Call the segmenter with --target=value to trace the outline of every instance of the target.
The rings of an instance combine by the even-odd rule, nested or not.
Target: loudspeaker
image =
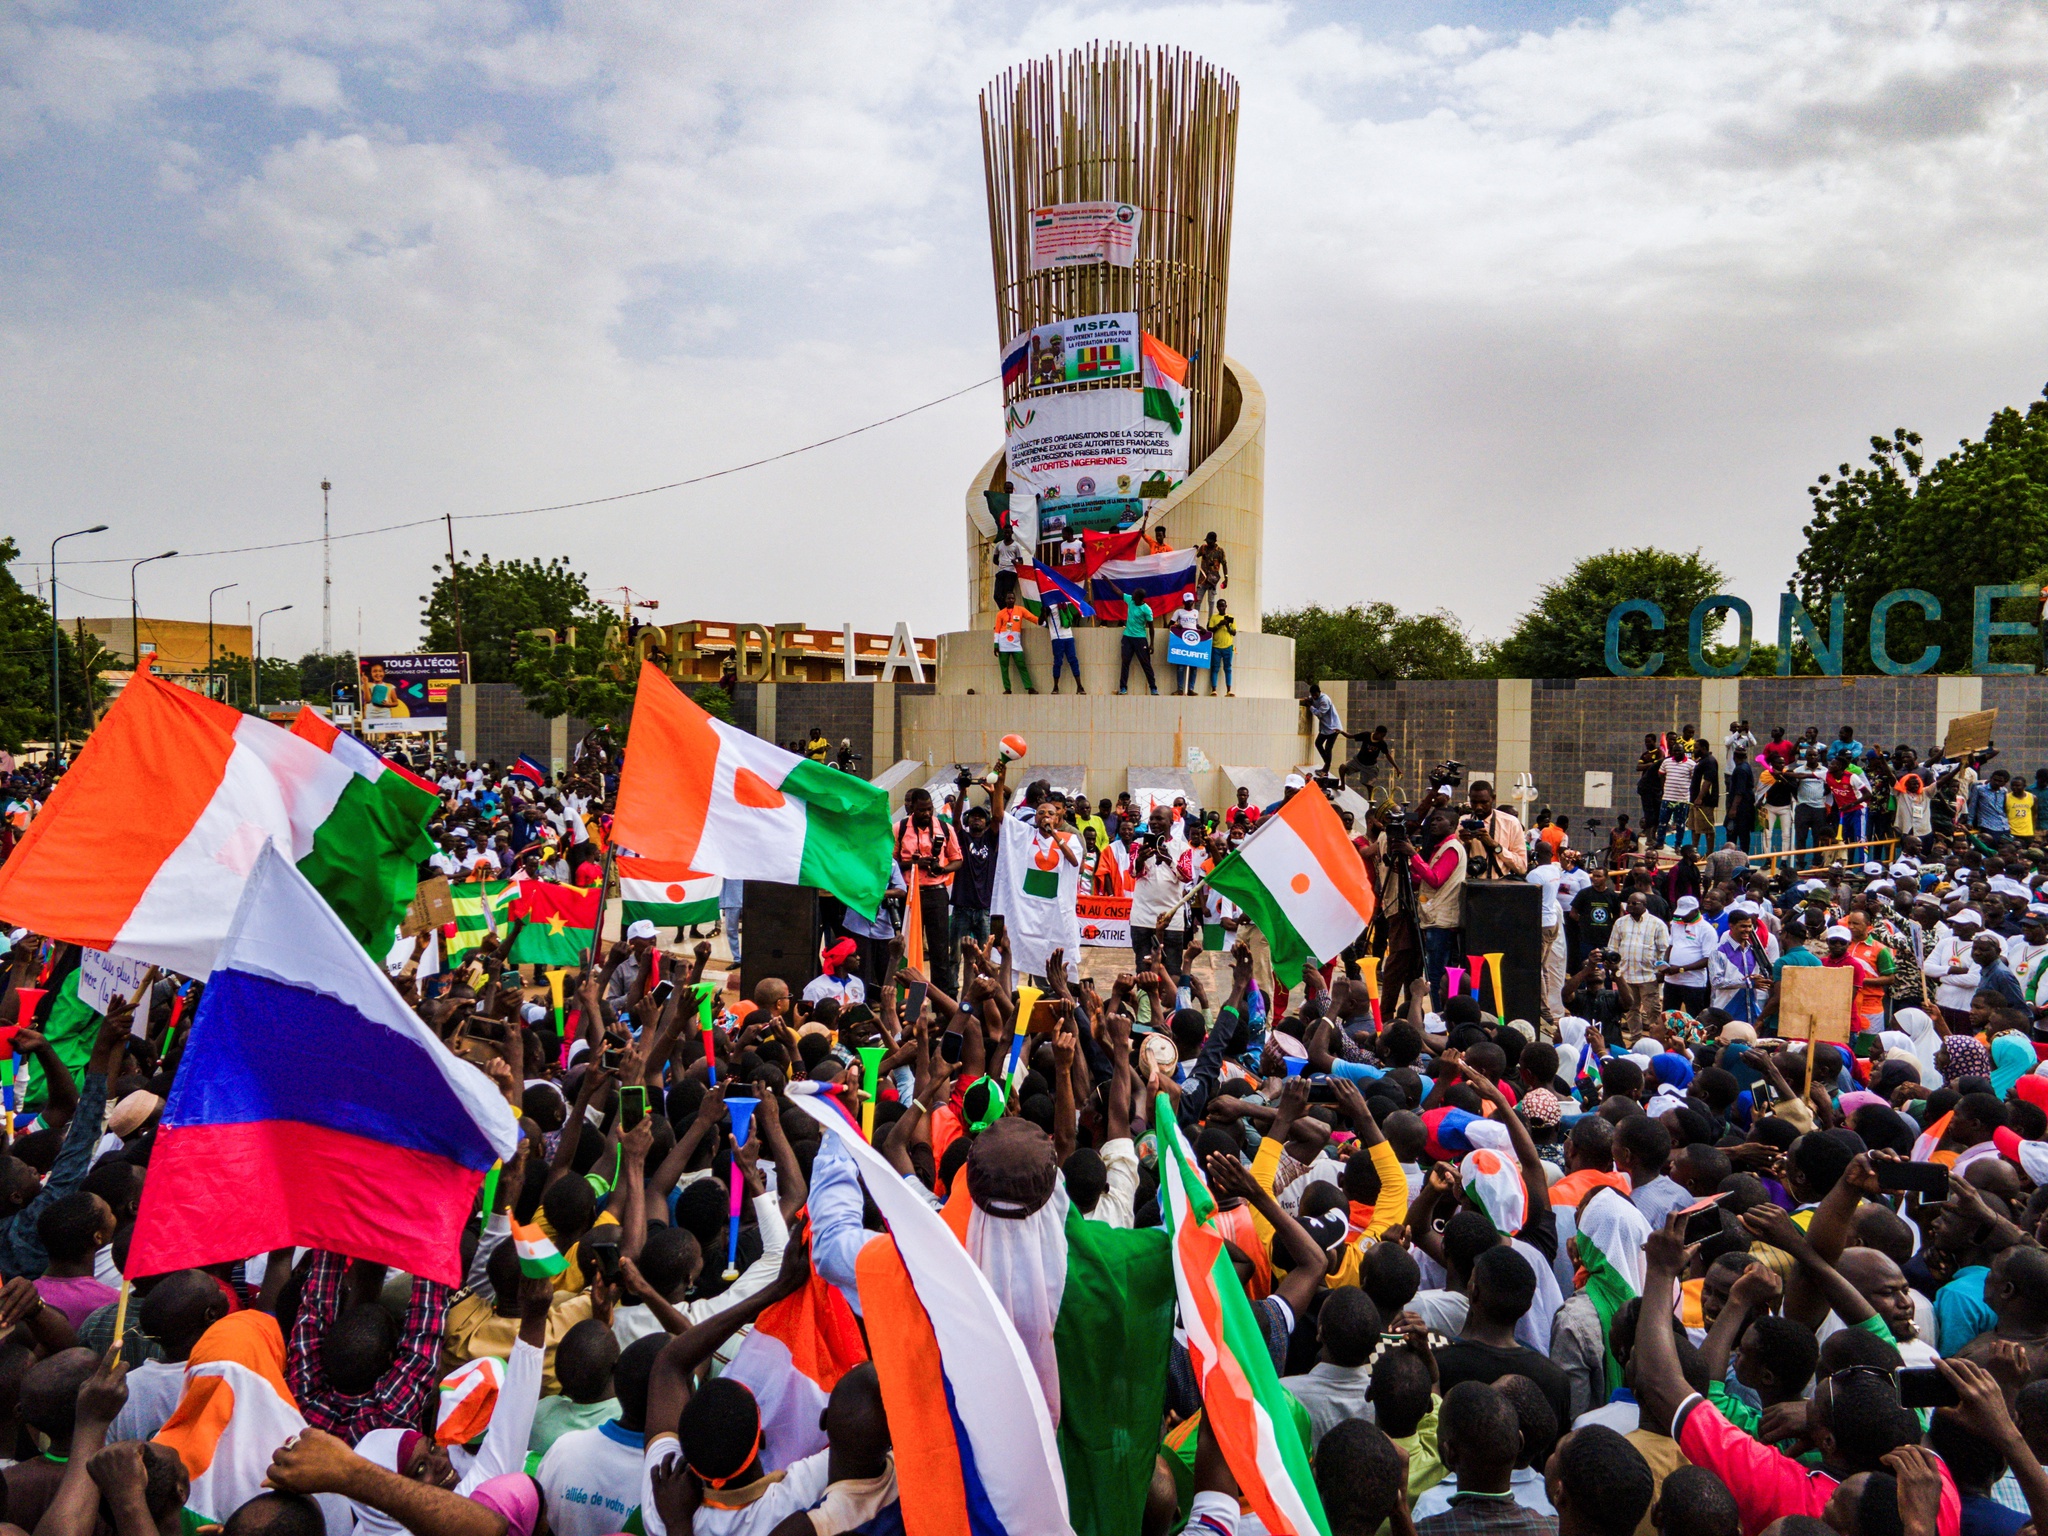
[[[817,891],[812,888],[749,879],[745,883],[741,920],[742,957],[741,970],[743,994],[749,1002],[759,981],[772,977],[784,981],[794,999],[820,972],[819,956],[820,940]]]
[[[1502,954],[1502,988],[1507,1020],[1520,1019],[1536,1025],[1540,1019],[1543,936],[1541,890],[1522,881],[1467,881],[1464,887],[1464,954]],[[1483,982],[1479,994],[1483,1011],[1493,1012],[1491,984]]]

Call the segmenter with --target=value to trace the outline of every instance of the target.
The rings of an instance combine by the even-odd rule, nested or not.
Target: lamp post
[[[132,670],[140,671],[142,665],[139,634],[139,604],[136,585],[136,573],[140,565],[174,557],[179,552],[172,550],[131,563],[131,632]]]
[[[287,604],[261,612],[256,620],[252,662],[252,711],[260,716],[260,676],[261,630],[263,619],[274,613],[288,611],[294,606]]]
[[[214,673],[215,651],[213,599],[219,592],[236,588],[239,583],[229,583],[210,590],[208,598],[208,697],[211,698],[211,678]]]
[[[61,664],[60,655],[61,629],[58,619],[58,594],[56,577],[58,544],[67,538],[107,531],[107,525],[103,524],[57,536],[51,544],[52,673],[53,718],[52,723],[52,749],[55,761],[61,766],[63,759],[64,732],[61,721]]]

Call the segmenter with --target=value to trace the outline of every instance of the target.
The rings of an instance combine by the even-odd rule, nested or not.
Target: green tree
[[[216,659],[215,670],[223,676],[224,702],[249,713],[260,713],[262,709],[292,700],[305,698],[300,662],[280,657],[266,657],[261,660],[258,678],[260,697],[252,703],[250,657],[225,652]]]
[[[578,626],[573,646],[565,633],[551,646],[540,636],[530,635],[521,640],[511,679],[521,688],[527,707],[544,716],[570,715],[596,725],[622,726],[630,712],[638,675],[635,658],[617,643],[618,626],[600,621]]]
[[[1686,626],[1693,607],[1703,598],[1724,590],[1725,574],[1697,551],[1680,553],[1647,547],[1611,550],[1581,559],[1567,576],[1542,588],[1535,605],[1494,652],[1494,672],[1505,677],[1560,678],[1607,675],[1605,645],[1608,614],[1617,603],[1633,599],[1648,599],[1662,606],[1667,628],[1653,640],[1644,624],[1634,620],[1624,624],[1621,655],[1625,665],[1642,666],[1654,649],[1665,651],[1664,673],[1690,675],[1686,652]]]
[[[1870,674],[1869,617],[1874,601],[1893,589],[1920,588],[1940,599],[1942,617],[1929,623],[1915,606],[1892,609],[1887,638],[1891,655],[1910,660],[1929,642],[1942,646],[1941,671],[1970,670],[1975,587],[2022,583],[2048,566],[2048,390],[2024,409],[2006,408],[1993,415],[1981,440],[1967,439],[1929,467],[1920,455],[1920,435],[1897,428],[1890,438],[1873,438],[1867,468],[1840,466],[1834,478],[1823,474],[1809,490],[1814,509],[1792,587],[1822,625],[1830,593],[1846,596],[1844,672]],[[1993,660],[2039,663],[2040,645],[2031,636],[1995,643]],[[2038,615],[2037,599],[2008,600],[1993,617],[2030,621]]]
[[[327,654],[315,651],[304,654],[296,664],[299,677],[299,697],[327,708],[333,704],[336,686],[352,689],[357,686],[357,665],[355,655],[350,652]]]
[[[473,562],[465,550],[452,573],[435,563],[435,581],[429,594],[422,597],[423,645],[429,651],[450,652],[466,648],[470,657],[470,677],[473,682],[514,682],[518,636],[535,629],[563,631],[573,627],[594,632],[618,621],[590,595],[585,575],[571,568],[566,558],[494,561],[488,554]],[[456,619],[459,598],[460,644]]]
[[[1487,646],[1473,642],[1456,616],[1444,611],[1421,614],[1405,614],[1388,602],[1376,602],[1334,610],[1315,604],[1266,614],[1263,630],[1295,639],[1296,680],[1355,679],[1361,680],[1466,678],[1490,674]]]
[[[0,746],[14,752],[30,739],[46,739],[50,730],[50,693],[51,617],[47,604],[23,588],[7,567],[20,556],[13,538],[0,539]]]

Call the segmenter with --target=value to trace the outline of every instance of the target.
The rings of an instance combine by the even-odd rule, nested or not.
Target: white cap
[[[634,922],[627,928],[625,938],[630,941],[643,939],[652,940],[657,936],[657,927],[651,920],[641,919]]]
[[[537,1003],[530,1002],[523,1005],[521,1015],[524,1022],[531,1024],[543,1022],[548,1018],[548,1011],[544,1006]]]
[[[1284,780],[1284,787],[1297,789],[1305,787],[1305,781],[1299,773],[1289,773]]]
[[[1853,936],[1850,930],[1844,925],[1837,924],[1830,927],[1825,931],[1824,938],[1828,941],[1841,940],[1845,942],[1853,942]]]
[[[1674,910],[1675,915],[1682,917],[1700,911],[1700,903],[1695,897],[1688,895],[1679,898],[1675,905]]]
[[[1885,872],[1881,863],[1873,861],[1862,864],[1862,873],[1868,876],[1875,877],[1880,876]]]
[[[1896,888],[1893,882],[1887,879],[1879,879],[1871,882],[1866,888],[1866,893],[1882,892],[1895,893]]]
[[[1901,858],[1893,863],[1889,872],[1895,877],[1905,877],[1917,875],[1918,867],[1916,862],[1908,858]]]
[[[1951,925],[1961,924],[1982,927],[1984,918],[1974,909],[1965,908],[1951,916],[1948,920]]]

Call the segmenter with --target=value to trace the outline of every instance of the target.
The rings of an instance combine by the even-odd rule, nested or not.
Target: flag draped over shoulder
[[[805,1095],[790,1102],[813,1117],[856,1163],[864,1185],[890,1227],[890,1238],[865,1245],[857,1265],[863,1316],[895,1448],[906,1536],[1065,1536],[1071,1527],[1051,1416],[1034,1367],[1012,1322],[954,1232],[837,1110]]]
[[[264,1479],[276,1449],[307,1426],[284,1376],[285,1346],[278,1322],[267,1313],[244,1309],[210,1325],[190,1351],[182,1397],[153,1440],[179,1456],[191,1481],[186,1507],[211,1523],[224,1523],[242,1504],[266,1491]]]
[[[1650,1225],[1629,1198],[1608,1186],[1599,1186],[1582,1202],[1577,1215],[1578,1257],[1586,1273],[1585,1289],[1600,1320],[1602,1339],[1609,1338],[1614,1317],[1628,1301],[1640,1298],[1645,1274],[1644,1247],[1650,1234]],[[1609,1392],[1622,1385],[1620,1364],[1611,1352],[1607,1356],[1607,1384]]]
[[[447,1285],[461,1284],[459,1238],[487,1170],[517,1151],[517,1121],[487,1076],[452,1052],[406,1004],[316,891],[272,845],[260,851],[186,1040],[184,1062],[165,1108],[133,1236],[131,1260],[144,1275],[204,1266],[292,1244],[383,1262]]]
[[[643,662],[611,833],[618,844],[640,857],[715,871],[724,878],[797,884],[821,888],[872,919],[887,889],[892,856],[887,793],[859,778],[787,751],[706,713],[651,664]]]
[[[601,886],[581,887],[527,879],[519,884],[519,893],[511,905],[511,915],[524,920],[506,956],[511,963],[556,967],[578,965],[591,949],[601,913]]]
[[[1081,850],[1078,834],[1066,833],[1066,845],[1073,850],[1076,862],[1068,862],[1058,839],[1039,833],[1035,825],[1005,814],[998,822],[1000,840],[992,883],[991,913],[1002,917],[1012,948],[1012,960],[1018,971],[1045,975],[1053,949],[1063,950],[1070,975],[1077,978],[1080,942],[1077,908]]]
[[[257,857],[268,840],[286,852],[340,914],[357,942],[382,957],[412,892],[416,863],[430,854],[423,828],[439,798],[358,743],[324,745],[139,671],[108,712],[0,872],[0,917],[39,933],[199,976],[209,972]]]
[[[1253,1312],[1216,1229],[1216,1206],[1178,1124],[1172,1102],[1161,1094],[1154,1115],[1159,1144],[1159,1195],[1170,1234],[1173,1269],[1192,1370],[1200,1387],[1205,1413],[1245,1501],[1273,1536],[1329,1536],[1326,1520],[1312,1477],[1308,1448],[1296,1426],[1294,1401],[1280,1382]]]
[[[844,1297],[833,1284],[813,1273],[805,1288],[762,1311],[723,1375],[748,1387],[756,1401],[762,1423],[761,1463],[771,1474],[828,1447],[819,1419],[839,1379],[869,1357],[858,1323]]]
[[[1375,913],[1376,900],[1364,867],[1337,814],[1320,792],[1307,788],[1294,795],[1208,876],[1211,888],[1237,904],[1270,943],[1275,976],[1298,979],[1303,961],[1328,962],[1354,942]]]

